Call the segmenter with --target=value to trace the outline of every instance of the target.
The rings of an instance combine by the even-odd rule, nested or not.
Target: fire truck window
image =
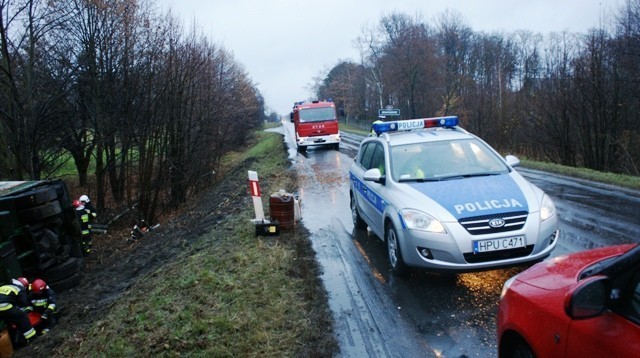
[[[336,118],[335,113],[335,109],[332,107],[326,107],[324,108],[315,108],[300,110],[299,115],[301,122],[313,122],[335,120]]]

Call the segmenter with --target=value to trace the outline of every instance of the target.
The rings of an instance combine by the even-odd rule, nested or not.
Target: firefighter
[[[95,223],[95,221],[97,217],[97,213],[93,205],[91,204],[90,199],[86,194],[82,194],[79,198],[80,203],[89,211],[90,219],[91,223]]]
[[[28,304],[28,296],[27,292],[29,284],[28,280],[22,276],[16,279],[12,279],[11,283],[0,286],[0,315],[9,329],[12,343],[17,347],[26,345],[32,339],[36,337],[36,330],[32,327],[26,311]]]
[[[47,334],[50,330],[57,323],[56,296],[54,290],[49,287],[43,279],[35,279],[30,286],[29,295],[30,311],[41,313],[42,327],[41,334]]]
[[[379,116],[377,120],[375,120],[372,124],[372,128],[370,133],[369,136],[373,136],[375,137],[377,135],[375,131],[374,130],[373,125],[381,123],[385,123],[384,122],[385,117],[383,116]]]
[[[82,236],[81,241],[81,247],[83,256],[87,256],[90,254],[92,246],[92,240],[90,218],[90,211],[86,209],[79,200],[74,200],[73,205],[76,209],[76,215],[80,222]]]

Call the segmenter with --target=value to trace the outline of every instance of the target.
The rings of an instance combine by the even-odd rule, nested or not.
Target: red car
[[[593,249],[553,258],[539,263],[511,278],[504,284],[498,311],[498,353],[501,357],[640,357],[640,245],[632,244]]]

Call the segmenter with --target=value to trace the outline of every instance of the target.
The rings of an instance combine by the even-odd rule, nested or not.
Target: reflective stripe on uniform
[[[89,216],[86,212],[81,215],[82,227],[82,235],[89,235],[90,233],[91,226],[89,222]]]
[[[5,311],[10,309],[14,306],[10,303],[0,303],[0,311]]]
[[[47,299],[43,298],[44,299],[32,299],[31,301],[33,306],[36,307],[46,307],[47,303]]]
[[[4,286],[0,286],[0,295],[5,295],[7,296],[12,294],[17,295],[18,295],[20,291],[19,290],[16,286],[12,285],[2,285]]]
[[[27,340],[35,336],[36,334],[36,332],[34,328],[32,328],[27,331],[23,333],[23,335]]]

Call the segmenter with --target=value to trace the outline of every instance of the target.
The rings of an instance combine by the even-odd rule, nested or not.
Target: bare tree
[[[614,159],[619,155],[618,140],[621,128],[621,123],[616,105],[619,101],[620,90],[616,70],[617,65],[612,55],[610,39],[607,33],[601,29],[595,29],[585,38],[585,48],[580,57],[575,60],[575,77],[577,93],[579,97],[579,119],[576,124],[580,135],[580,147],[584,165],[588,168],[599,170],[612,170]]]
[[[532,140],[525,149],[529,157],[541,160],[549,160],[566,165],[577,166],[577,140],[575,132],[577,118],[576,113],[575,85],[573,79],[573,62],[577,55],[579,44],[576,36],[565,32],[560,34],[550,34],[547,40],[545,55],[543,60],[541,76],[538,84],[532,88],[534,96],[531,100],[531,106],[528,117],[533,125],[529,133]]]
[[[427,25],[402,14],[395,13],[381,18],[381,26],[384,31],[385,41],[385,55],[381,60],[387,65],[384,74],[387,87],[391,89],[390,97],[390,104],[395,104],[402,108],[409,118],[416,118],[423,114],[434,113],[438,107],[436,94],[432,83],[439,82],[435,53],[435,41],[431,36]]]
[[[2,1],[0,5],[0,51],[2,59],[0,66],[0,120],[3,129],[1,131],[10,151],[4,156],[6,160],[5,165],[9,171],[6,175],[19,180],[25,176],[34,179],[40,179],[44,168],[52,167],[58,158],[57,141],[60,126],[56,121],[61,118],[58,105],[65,93],[66,73],[62,71],[56,72],[53,66],[62,59],[54,57],[59,52],[52,50],[56,44],[50,41],[50,33],[56,30],[66,19],[66,13],[59,11],[48,2],[40,0],[29,0],[20,2]]]
[[[640,93],[640,0],[629,0],[620,11],[617,21],[615,48],[616,56],[619,60],[618,70],[621,89],[621,96],[618,106],[621,118],[624,122],[622,131],[617,141],[620,146],[619,171],[633,175],[640,175],[640,97],[636,94]]]
[[[447,11],[440,18],[438,22],[438,31],[437,35],[439,48],[442,53],[442,67],[443,71],[442,90],[442,106],[438,114],[443,115],[456,114],[461,115],[465,113],[466,109],[462,100],[463,96],[463,88],[469,84],[472,79],[470,60],[473,33],[469,27],[465,25],[460,14],[452,11]]]

